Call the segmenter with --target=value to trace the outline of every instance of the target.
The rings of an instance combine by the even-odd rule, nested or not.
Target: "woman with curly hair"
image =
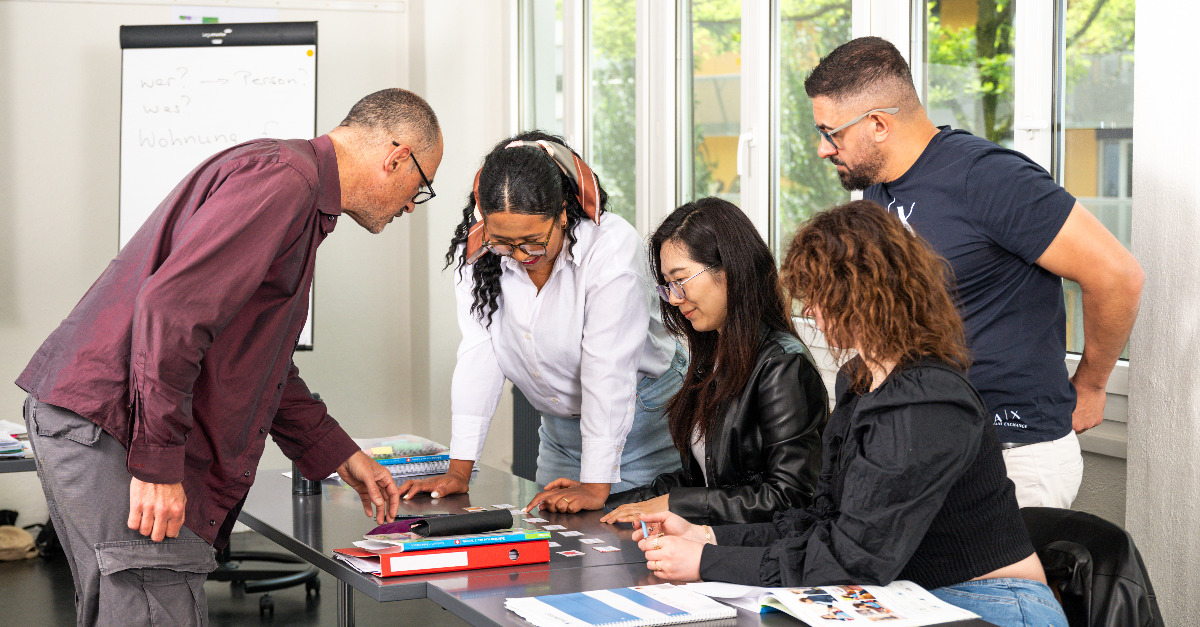
[[[644,243],[630,223],[606,211],[607,195],[586,163],[559,138],[535,130],[499,142],[484,160],[446,256],[448,266],[456,260],[456,292],[461,341],[452,382],[452,434],[449,472],[439,477],[407,481],[400,489],[405,499],[426,491],[437,497],[467,491],[472,465],[478,460],[506,379],[513,382],[541,414],[536,480],[541,486],[563,476],[580,483],[539,493],[527,506],[561,512],[600,509],[610,493],[634,487],[679,467],[662,414],[668,400],[680,386],[687,357],[664,328],[648,273]]]
[[[872,201],[855,201],[815,215],[796,234],[782,268],[784,285],[814,319],[842,367],[836,384],[836,405],[823,435],[823,466],[812,505],[778,514],[772,523],[701,527],[668,513],[648,514],[642,520],[653,526],[651,537],[640,539],[651,569],[664,579],[708,579],[761,586],[803,586],[843,584],[886,584],[898,579],[911,580],[947,602],[967,609],[1000,626],[1068,624],[1049,587],[1020,516],[1012,482],[1006,477],[999,439],[977,394],[963,374],[969,360],[960,319],[949,292],[948,267],[918,236]]]

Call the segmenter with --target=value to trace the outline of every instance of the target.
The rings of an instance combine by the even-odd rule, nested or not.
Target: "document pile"
[[[489,511],[397,521],[377,528],[351,547],[334,550],[334,556],[358,571],[383,577],[549,562],[549,532],[539,529],[514,526],[515,521],[508,510]],[[405,528],[405,531],[379,533],[389,528]]]
[[[756,613],[782,611],[813,627],[871,625],[883,622],[890,627],[915,627],[978,618],[975,614],[942,601],[917,584],[906,581],[896,581],[886,586],[854,585],[838,585],[791,588],[762,588],[715,582],[685,584],[686,589]]]
[[[4,420],[0,420],[0,458],[24,458],[29,447],[26,426]]]
[[[504,606],[537,627],[591,627],[600,626],[643,627],[736,618],[737,611],[678,585],[661,584],[533,597],[507,598]]]
[[[419,436],[408,434],[402,434],[384,438],[353,439],[361,449],[381,464],[388,468],[393,477],[403,477],[446,473],[449,467],[448,447]]]
[[[355,542],[355,548],[334,549],[334,557],[344,562],[356,570],[381,577],[453,571],[548,562],[550,533],[536,530],[510,529],[495,532],[426,538],[410,534],[367,535],[364,541]]]

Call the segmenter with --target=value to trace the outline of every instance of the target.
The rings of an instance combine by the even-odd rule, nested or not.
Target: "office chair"
[[[1130,535],[1118,526],[1095,515],[1065,509],[1041,507],[1021,508],[1024,521],[1051,586],[1059,596],[1070,627],[1163,627],[1163,622],[1154,592],[1142,559]]]
[[[227,546],[215,555],[219,566],[207,577],[211,581],[229,581],[232,594],[267,592],[259,600],[260,616],[274,614],[274,601],[268,592],[302,584],[305,588],[307,603],[316,603],[320,589],[319,570],[311,566],[293,569],[271,568],[253,564],[259,562],[308,565],[303,559],[281,552],[255,551],[233,551]]]

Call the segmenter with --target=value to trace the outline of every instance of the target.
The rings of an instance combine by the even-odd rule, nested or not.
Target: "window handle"
[[[749,147],[754,144],[754,132],[752,128],[740,134],[738,140],[736,156],[736,171],[739,176],[745,176],[747,173],[747,154]]]

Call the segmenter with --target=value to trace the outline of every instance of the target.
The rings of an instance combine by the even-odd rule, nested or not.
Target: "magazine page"
[[[772,588],[764,604],[784,611],[815,627],[826,627],[852,625],[886,625],[890,627],[914,627],[975,618],[975,614],[939,600],[922,587],[907,581],[897,581],[886,586],[837,585],[801,588]]]

